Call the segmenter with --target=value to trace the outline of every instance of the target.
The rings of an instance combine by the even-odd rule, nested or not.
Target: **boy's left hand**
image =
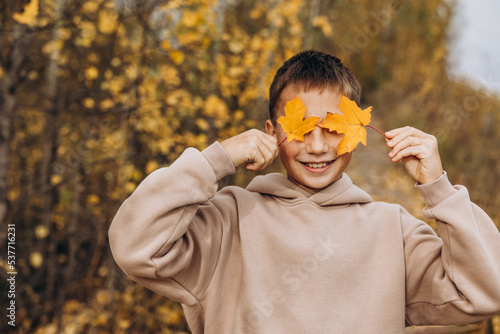
[[[403,161],[404,165],[408,172],[415,180],[421,184],[432,182],[442,175],[443,169],[438,149],[437,139],[433,136],[412,127],[404,127],[392,130],[385,133],[388,140],[387,144],[392,150],[389,155],[393,162]]]

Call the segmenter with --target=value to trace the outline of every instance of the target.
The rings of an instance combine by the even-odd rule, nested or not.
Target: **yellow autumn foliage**
[[[38,225],[35,228],[35,235],[37,239],[42,239],[46,238],[49,234],[49,229],[46,227],[48,226]]]
[[[173,51],[170,53],[170,57],[174,63],[174,64],[179,65],[183,63],[185,58],[184,54],[180,51]]]
[[[205,115],[207,116],[224,117],[228,114],[228,109],[226,104],[222,99],[215,95],[209,95],[205,102]]]
[[[30,252],[29,261],[29,262],[33,268],[37,269],[41,267],[44,261],[43,256],[40,252],[36,251],[35,251],[31,253]]]
[[[39,12],[39,0],[31,0],[30,2],[26,4],[23,8],[23,13],[14,13],[12,17],[13,17],[13,19],[19,23],[24,24],[31,26],[35,26],[36,24],[36,19]]]
[[[97,68],[93,66],[89,67],[85,70],[85,76],[87,80],[94,80],[98,78],[99,74],[99,72]]]
[[[84,3],[81,8],[82,13],[87,14],[92,14],[96,12],[99,8],[99,4],[98,2],[93,0],[89,0]]]
[[[85,107],[91,109],[89,108],[93,108],[95,106],[95,102],[94,99],[93,99],[89,97],[85,98],[84,98],[82,102]]]
[[[117,24],[118,14],[110,10],[101,10],[99,12],[98,27],[99,31],[105,34],[109,34],[113,33],[116,29],[117,28]]]
[[[203,17],[203,13],[187,9],[182,12],[182,25],[188,28],[191,28],[195,26],[200,22]]]

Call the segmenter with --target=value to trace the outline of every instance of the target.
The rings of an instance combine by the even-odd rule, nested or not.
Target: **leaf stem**
[[[281,142],[282,143],[279,143],[278,147],[279,147],[284,143],[287,138],[286,136]]]
[[[385,134],[380,130],[375,127],[370,125],[366,125],[366,126],[375,130],[381,134],[385,137],[387,138]]]

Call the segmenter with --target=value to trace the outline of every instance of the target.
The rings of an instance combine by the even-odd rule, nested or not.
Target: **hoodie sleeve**
[[[158,169],[145,178],[129,198],[121,205],[112,222],[109,231],[109,240],[112,253],[118,265],[132,278],[139,283],[163,295],[188,305],[193,305],[206,289],[214,272],[224,234],[228,230],[223,227],[236,219],[236,205],[228,199],[224,199],[225,206],[214,205],[211,200],[216,194],[218,181],[223,177],[234,172],[235,168],[231,160],[220,144],[216,142],[202,152],[190,147],[169,167]]]
[[[416,325],[460,324],[473,322],[500,312],[500,233],[493,222],[484,211],[471,202],[466,188],[462,186],[451,186],[445,172],[439,179],[431,183],[417,186],[423,195],[426,202],[423,215],[430,219],[435,219],[441,238],[437,237],[429,226],[406,213],[402,215],[402,222],[405,246],[406,270],[406,314],[408,323]]]

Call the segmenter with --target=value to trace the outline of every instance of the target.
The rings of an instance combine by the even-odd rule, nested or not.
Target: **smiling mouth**
[[[310,168],[321,168],[325,167],[330,164],[334,162],[336,159],[328,162],[310,163],[304,162],[299,162],[302,164]]]

